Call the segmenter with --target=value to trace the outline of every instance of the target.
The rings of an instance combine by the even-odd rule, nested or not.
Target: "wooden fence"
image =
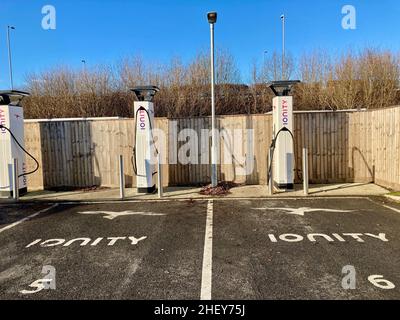
[[[297,182],[301,181],[302,171],[301,149],[306,146],[309,151],[309,177],[311,183],[356,182],[372,182],[394,189],[400,189],[400,106],[381,110],[360,112],[308,112],[296,113],[294,126],[296,175]],[[115,119],[109,120],[42,121],[26,123],[26,147],[41,163],[41,169],[27,180],[30,188],[61,189],[100,186],[118,186],[118,170],[117,155],[123,154],[125,161],[126,186],[136,186],[131,162],[134,137],[134,119]],[[250,115],[248,116],[220,116],[217,121],[219,130],[228,133],[235,129],[239,134],[240,140],[227,134],[221,134],[219,157],[225,160],[218,168],[220,179],[239,183],[254,184],[266,184],[268,149],[271,141],[272,125],[272,115]],[[156,118],[155,127],[161,129],[165,135],[161,142],[167,146],[168,153],[164,154],[163,181],[165,186],[193,185],[206,184],[210,181],[210,167],[207,163],[210,143],[206,129],[210,128],[210,117],[202,117],[187,119],[176,119]],[[190,162],[186,164],[178,163],[176,158],[184,145],[188,142],[182,129],[194,130],[199,138],[198,151],[190,155]],[[227,163],[226,150],[238,152],[241,157],[232,157]],[[251,169],[252,157],[254,161],[254,169],[247,175],[241,171]],[[28,169],[32,168],[33,162],[28,160]]]

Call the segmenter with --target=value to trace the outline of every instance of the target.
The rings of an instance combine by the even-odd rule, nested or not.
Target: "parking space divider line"
[[[213,229],[213,200],[209,200],[207,207],[207,213],[205,233],[204,247],[203,260],[202,272],[201,291],[201,295],[200,300],[211,300],[212,278],[212,251]]]
[[[53,204],[53,205],[47,208],[41,210],[31,215],[13,223],[7,226],[0,229],[0,233],[1,233],[14,227],[37,216],[50,210],[58,206],[58,204]]]
[[[383,205],[382,203],[382,206],[389,209],[394,211],[398,213],[400,213],[400,209],[398,209],[391,207],[387,205]]]
[[[386,205],[383,203],[381,203],[370,198],[368,198],[368,200],[376,205],[384,207],[398,213],[400,213],[400,209],[394,208],[390,206]]]

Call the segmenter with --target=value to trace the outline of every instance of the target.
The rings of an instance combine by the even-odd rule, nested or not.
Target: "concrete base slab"
[[[110,189],[103,189],[96,191],[70,191],[66,192],[38,191],[29,192],[26,196],[20,198],[21,201],[98,201],[119,200],[119,188],[112,188]],[[343,183],[341,184],[315,185],[311,185],[309,189],[309,197],[350,196],[380,196],[390,193],[386,189],[371,183]],[[268,198],[268,187],[265,185],[248,185],[232,188],[229,194],[221,198]],[[202,188],[190,187],[169,187],[164,189],[163,199],[209,199],[214,198],[211,196],[204,196],[199,193]],[[141,194],[137,193],[135,188],[125,188],[125,200],[154,200],[159,199],[157,194]],[[305,197],[303,192],[302,185],[295,185],[294,191],[286,192],[277,190],[272,197]],[[0,198],[0,203],[12,202],[12,199]],[[213,197],[217,199],[222,197]]]

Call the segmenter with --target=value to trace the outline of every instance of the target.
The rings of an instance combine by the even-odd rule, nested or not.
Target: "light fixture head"
[[[217,12],[208,12],[207,15],[208,21],[211,25],[212,24],[216,23],[217,19]]]

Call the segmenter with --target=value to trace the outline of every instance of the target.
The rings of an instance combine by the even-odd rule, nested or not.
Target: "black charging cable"
[[[272,141],[270,148],[270,151],[272,148],[272,152],[269,166],[268,171],[267,177],[267,181],[269,181],[271,176],[272,172],[273,159],[276,145],[276,143],[280,133],[285,132],[289,132],[291,136],[293,144],[293,151],[295,151],[295,141],[293,133],[286,127],[282,127],[277,133]],[[294,160],[295,162],[295,158],[294,156]]]
[[[4,129],[8,131],[15,142],[28,156],[34,160],[36,164],[36,168],[30,172],[26,173],[21,173],[23,174],[18,175],[18,178],[23,176],[27,176],[32,174],[36,172],[39,168],[40,167],[39,163],[36,158],[31,155],[20,143],[16,138],[10,129],[0,124],[0,129]]]

